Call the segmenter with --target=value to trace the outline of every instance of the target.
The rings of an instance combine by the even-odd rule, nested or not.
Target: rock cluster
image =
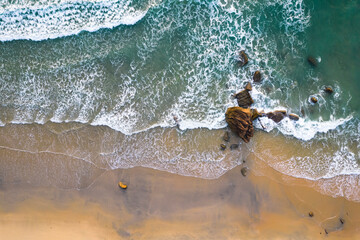
[[[249,109],[254,102],[249,92],[252,91],[252,86],[250,82],[246,85],[245,89],[233,95],[237,99],[238,107],[232,107],[228,108],[225,114],[225,118],[227,123],[231,130],[235,133],[246,142],[249,142],[254,133],[253,121],[258,118],[265,116],[277,123],[278,123],[286,117],[294,121],[299,121],[299,116],[292,113],[288,114],[286,110],[276,110],[268,113],[260,112],[256,109]],[[240,66],[245,66],[248,62],[248,56],[243,49],[239,54],[239,62]],[[261,82],[261,75],[260,71],[256,71],[253,76],[253,82]],[[315,67],[317,63],[315,58],[309,57],[307,61]],[[228,135],[224,135],[223,140],[227,142],[228,140]],[[330,93],[333,90],[330,88],[326,88],[325,91]],[[230,148],[235,150],[236,146],[231,146]]]

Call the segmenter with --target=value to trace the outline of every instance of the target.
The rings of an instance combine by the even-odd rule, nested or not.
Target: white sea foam
[[[314,121],[308,120],[301,118],[297,121],[290,120],[289,118],[284,118],[280,123],[276,123],[270,119],[266,118],[261,118],[261,122],[265,128],[265,131],[269,132],[276,128],[282,133],[286,135],[290,135],[302,140],[307,141],[315,137],[316,133],[325,133],[336,128],[341,125],[352,119],[352,116],[348,116],[347,118],[334,119],[329,121]],[[255,126],[260,129],[262,129],[262,127],[258,121],[256,121]]]
[[[55,38],[77,34],[82,31],[87,31],[91,32],[96,31],[102,28],[112,28],[119,25],[133,25],[145,16],[152,3],[141,9],[136,9],[131,6],[132,0],[113,0],[111,1],[56,1],[45,4],[23,5],[17,4],[0,8],[0,41],[8,41],[20,39],[42,40]]]

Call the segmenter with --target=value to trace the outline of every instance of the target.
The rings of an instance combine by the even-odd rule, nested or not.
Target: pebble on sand
[[[127,189],[127,185],[120,181],[118,184],[118,186],[122,189]]]

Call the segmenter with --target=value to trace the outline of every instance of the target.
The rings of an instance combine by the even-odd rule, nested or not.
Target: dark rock
[[[245,108],[250,106],[253,102],[253,99],[252,99],[250,94],[248,90],[245,90],[241,91],[234,96],[237,100],[239,106],[241,107],[245,107]]]
[[[224,144],[220,144],[220,148],[221,150],[225,150],[226,149],[226,145]]]
[[[261,75],[260,71],[256,71],[253,76],[254,83],[255,82],[260,82],[261,80]]]
[[[239,144],[232,144],[230,147],[231,150],[237,149],[239,146]]]
[[[252,86],[250,82],[248,82],[245,88],[245,90],[250,91],[252,91]]]
[[[314,67],[318,66],[316,65],[318,64],[316,59],[310,56],[307,58],[308,63],[312,66]]]
[[[342,218],[339,219],[339,220],[341,224],[344,224],[345,222],[346,221]]]
[[[253,136],[254,132],[254,128],[251,119],[251,114],[250,109],[246,109],[241,107],[231,107],[229,108],[228,108],[225,114],[225,118],[231,130],[235,133],[246,142],[249,142],[250,138]]]
[[[239,65],[242,67],[248,63],[248,57],[244,50],[243,50],[239,52]]]
[[[299,119],[299,116],[295,114],[290,114],[288,115],[289,119],[296,121],[300,120]]]
[[[248,170],[248,168],[247,167],[243,167],[241,170],[241,174],[245,177],[246,177]]]
[[[325,92],[330,94],[333,93],[333,89],[330,87],[326,87],[324,90]]]
[[[317,103],[317,101],[318,101],[316,97],[311,97],[311,99],[310,99],[312,103]]]
[[[230,138],[229,132],[225,132],[223,136],[223,140],[227,142],[231,139]]]
[[[328,234],[328,233],[327,229],[324,229],[325,233]]]
[[[286,110],[275,110],[277,111],[266,113],[266,115],[267,117],[277,123],[279,123],[286,115]]]
[[[311,210],[309,213],[309,217],[313,217],[314,215],[314,214]]]

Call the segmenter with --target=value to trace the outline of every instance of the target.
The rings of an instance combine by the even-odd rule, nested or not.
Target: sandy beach
[[[97,170],[95,176],[85,187],[75,188],[58,187],[54,184],[35,184],[26,178],[9,181],[1,181],[0,190],[0,236],[4,239],[172,239],[355,239],[360,237],[360,204],[341,197],[335,198],[320,193],[313,188],[314,184],[308,181],[284,176],[263,164],[256,164],[256,157],[250,154],[243,164],[229,171],[217,179],[205,179],[183,176],[153,169],[140,167],[112,170]],[[1,164],[11,169],[11,165],[18,166],[11,156],[15,156],[12,151],[3,148],[1,154]],[[126,190],[120,189],[117,184],[121,180],[129,186]],[[33,162],[23,160],[22,165],[24,169],[29,168]],[[254,141],[259,141],[266,133],[255,134]],[[249,168],[245,178],[240,171],[243,167]],[[309,212],[313,212],[313,217],[309,217]]]

